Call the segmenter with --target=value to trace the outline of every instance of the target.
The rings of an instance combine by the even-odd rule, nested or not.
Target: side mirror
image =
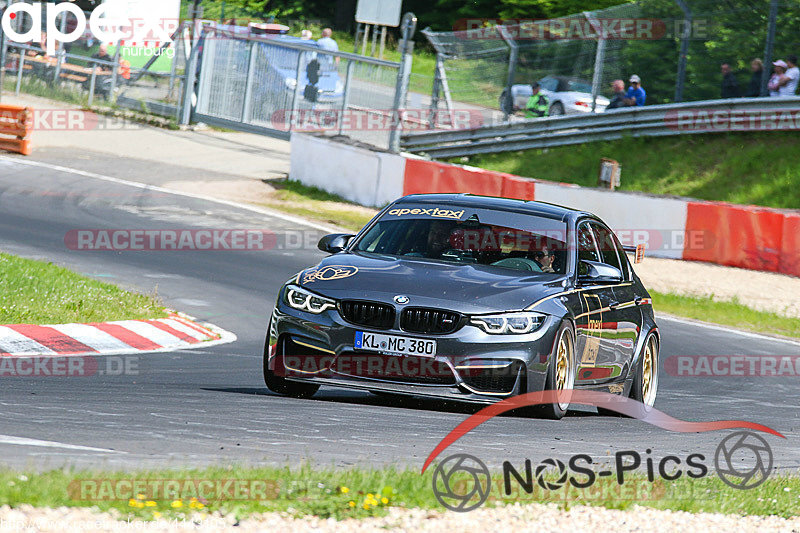
[[[578,279],[580,283],[584,284],[607,283],[620,283],[623,279],[623,275],[620,269],[603,263],[586,260],[581,260],[579,264],[579,274]]]
[[[344,250],[350,239],[355,236],[351,234],[331,234],[323,237],[318,244],[318,249],[326,253],[335,254]]]

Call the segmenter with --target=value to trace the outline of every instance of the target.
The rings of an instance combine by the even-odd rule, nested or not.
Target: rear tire
[[[560,397],[558,403],[540,405],[535,411],[538,416],[549,419],[558,420],[564,416],[568,410],[571,396],[571,391],[574,387],[576,371],[575,346],[575,336],[571,325],[566,322],[559,328],[557,335],[553,353],[550,359],[545,386],[545,390],[568,391],[564,397]]]
[[[297,398],[310,398],[319,390],[320,386],[315,384],[307,384],[290,381],[281,376],[277,376],[269,367],[269,353],[270,347],[268,338],[264,349],[263,360],[263,375],[265,384],[268,389],[273,392],[282,395]]]

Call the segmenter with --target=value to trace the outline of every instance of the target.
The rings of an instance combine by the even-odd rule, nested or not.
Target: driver
[[[451,231],[454,229],[454,223],[445,221],[433,221],[430,226],[427,240],[426,257],[436,259],[440,258],[445,251],[451,249],[450,240]]]
[[[554,258],[553,254],[549,252],[546,246],[541,251],[537,251],[534,255],[534,259],[541,268],[542,272],[553,273],[555,272],[554,267],[553,269]]]

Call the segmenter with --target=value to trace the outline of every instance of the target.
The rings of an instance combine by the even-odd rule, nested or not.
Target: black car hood
[[[414,258],[403,258],[347,253],[341,253],[326,258],[317,265],[300,273],[297,279],[300,285],[316,293],[336,299],[355,299],[394,303],[394,296],[406,296],[410,301],[405,305],[441,308],[471,314],[521,310],[540,299],[564,290],[565,277],[548,274],[533,274],[475,264],[457,264]]]

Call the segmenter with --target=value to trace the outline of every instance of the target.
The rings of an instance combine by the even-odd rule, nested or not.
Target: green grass
[[[353,231],[358,231],[372,219],[377,210],[359,206],[340,197],[317,188],[305,185],[295,180],[273,180],[268,183],[276,188],[271,201],[264,203],[265,206],[314,220],[335,225]]]
[[[55,324],[77,322],[99,322],[115,320],[160,318],[166,316],[163,306],[153,297],[131,293],[112,285],[91,279],[50,263],[26,259],[0,252],[0,324]]]
[[[453,161],[529,177],[596,187],[601,156],[616,159],[622,166],[622,190],[640,191],[653,194],[676,195],[700,199],[783,208],[800,208],[800,159],[794,155],[800,152],[800,137],[794,132],[689,135],[666,138],[630,138],[609,142],[599,142],[545,149],[480,155]]]
[[[417,469],[401,470],[395,468],[334,470],[304,466],[297,468],[248,468],[232,466],[226,467],[118,472],[56,470],[40,473],[22,473],[10,470],[0,471],[0,506],[28,504],[38,507],[95,507],[102,511],[116,510],[120,519],[138,518],[146,520],[204,516],[216,512],[241,519],[255,513],[280,511],[296,516],[316,515],[320,517],[341,519],[383,515],[388,507],[419,508],[443,510],[432,492],[432,467],[422,476]],[[488,506],[517,502],[525,503],[555,503],[565,508],[577,505],[592,505],[616,509],[626,509],[636,505],[692,512],[708,512],[753,515],[796,516],[800,499],[800,479],[792,476],[772,477],[753,490],[737,490],[722,484],[711,468],[706,478],[694,481],[684,476],[675,481],[648,483],[645,476],[628,474],[622,487],[607,479],[600,478],[592,488],[581,490],[569,486],[553,491],[535,490],[531,495],[515,488],[510,497],[503,494],[502,473],[494,471]],[[166,480],[176,480],[184,490],[203,480],[242,480],[244,487],[262,487],[263,499],[248,498],[246,491],[238,498],[193,498],[191,490],[165,498],[160,494],[115,492],[112,487],[129,490],[114,480],[158,480],[161,487]]]
[[[684,296],[670,293],[666,294],[650,291],[653,299],[653,306],[656,311],[717,324],[726,325],[755,332],[800,338],[800,319],[787,317],[771,312],[758,311],[741,304],[738,300],[728,301],[716,301],[710,298]]]

